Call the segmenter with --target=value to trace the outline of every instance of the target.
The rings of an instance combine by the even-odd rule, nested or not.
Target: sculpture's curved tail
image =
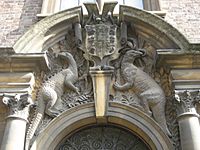
[[[36,112],[33,119],[31,120],[30,125],[27,131],[26,138],[25,146],[25,150],[29,150],[29,149],[31,142],[32,138],[33,138],[36,131],[43,117],[44,113],[45,106],[42,100],[40,99],[39,98],[40,102],[37,107]]]
[[[151,108],[153,113],[153,116],[156,121],[161,127],[164,131],[169,137],[172,137],[172,135],[167,126],[167,124],[165,114],[165,100],[163,101],[161,101],[155,105],[153,105],[155,106]]]

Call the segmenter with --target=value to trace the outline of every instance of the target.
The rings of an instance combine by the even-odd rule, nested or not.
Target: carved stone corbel
[[[95,107],[96,117],[101,123],[101,121],[105,121],[105,119],[107,115],[107,113],[110,89],[111,82],[111,78],[113,73],[113,70],[90,70],[90,74],[92,78],[93,84],[94,97],[95,101]]]

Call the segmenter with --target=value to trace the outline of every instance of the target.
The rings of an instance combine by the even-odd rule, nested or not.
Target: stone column
[[[3,103],[7,105],[9,107],[10,111],[8,116],[7,119],[6,127],[4,133],[3,140],[1,146],[1,150],[24,150],[25,135],[26,129],[27,120],[29,113],[29,107],[32,103],[32,100],[29,94],[14,94],[16,95],[10,94],[4,94],[3,101]]]
[[[177,107],[178,116],[177,118],[179,126],[180,135],[182,150],[200,150],[200,141],[199,143],[200,137],[200,129],[199,118],[199,114],[197,114],[195,107],[195,103],[199,102],[200,98],[200,92],[198,91],[175,91],[175,98],[177,101],[178,102]]]

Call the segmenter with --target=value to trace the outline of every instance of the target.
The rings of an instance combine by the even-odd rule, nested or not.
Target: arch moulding
[[[84,24],[84,18],[82,12],[82,7],[76,7],[74,8],[59,12],[53,15],[47,17],[43,19],[37,23],[32,27],[17,41],[13,47],[16,53],[40,53],[45,50],[46,50],[60,40],[62,40],[63,36],[66,35],[68,30],[73,30],[73,25],[76,23]],[[188,50],[189,46],[188,40],[176,29],[159,17],[155,15],[142,10],[127,6],[120,6],[119,19],[120,22],[128,22],[135,27],[135,30],[138,30],[138,33],[151,40],[152,43],[156,43],[158,44],[157,48],[179,48],[183,50]],[[147,30],[145,29],[150,28]]]
[[[171,143],[169,139],[155,121],[149,117],[141,111],[136,108],[134,108],[124,105],[117,103],[111,102],[108,111],[107,124],[118,126],[130,130],[134,134],[140,137],[151,149],[168,150],[172,149]],[[98,125],[95,116],[94,103],[88,103],[90,104],[85,104],[71,109],[62,114],[58,117],[53,120],[40,134],[34,142],[30,150],[40,150],[47,149],[52,150],[68,135],[84,127],[94,125]]]

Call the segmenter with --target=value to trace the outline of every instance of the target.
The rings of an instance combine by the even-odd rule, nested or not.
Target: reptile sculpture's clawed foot
[[[55,118],[56,117],[61,113],[55,112],[51,114],[51,117]]]
[[[116,81],[113,85],[114,89],[119,90],[120,90],[120,84],[117,82]]]
[[[145,112],[147,113],[147,115],[151,117],[152,116],[152,112],[150,111]]]
[[[56,117],[61,113],[56,112],[55,111],[52,115],[55,117]]]
[[[79,96],[80,94],[80,89],[76,87],[75,90],[75,91]]]
[[[58,116],[58,115],[61,113],[56,111],[50,110],[49,109],[46,113],[48,114],[46,115],[50,115],[49,116],[54,118]]]

